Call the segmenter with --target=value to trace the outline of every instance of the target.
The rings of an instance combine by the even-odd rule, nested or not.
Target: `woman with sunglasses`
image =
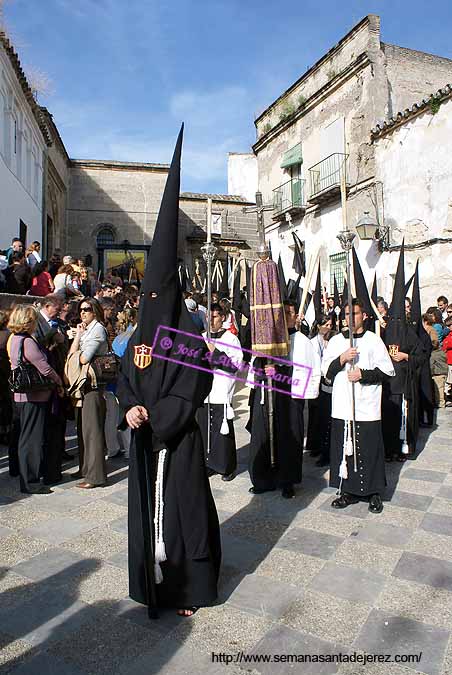
[[[79,471],[72,476],[85,479],[76,486],[83,489],[90,489],[105,485],[107,481],[104,428],[105,420],[105,410],[104,388],[96,386],[88,379],[84,386],[82,406],[76,409],[76,417],[79,454]],[[69,355],[78,352],[80,365],[84,366],[92,362],[95,357],[106,354],[108,350],[107,332],[103,324],[103,311],[98,301],[93,298],[84,298],[79,305],[79,309],[81,321],[77,326],[76,331]]]

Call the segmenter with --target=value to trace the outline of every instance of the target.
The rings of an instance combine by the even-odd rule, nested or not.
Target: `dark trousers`
[[[65,437],[66,419],[62,413],[58,414],[52,408],[51,404],[47,407],[46,416],[43,453],[41,471],[45,485],[60,482],[62,479],[62,455],[65,445]]]
[[[18,445],[18,457],[20,477],[20,487],[21,491],[25,491],[29,490],[29,482],[39,482],[40,474],[40,468],[44,438],[45,421],[48,404],[47,402],[34,403],[30,402],[16,403],[19,412],[20,420],[20,433]]]
[[[18,448],[20,433],[20,411],[17,403],[13,403],[12,428],[9,435],[8,460],[9,460],[9,475],[12,477],[16,477],[20,475],[18,453]]]
[[[76,416],[79,457],[79,468],[86,482],[95,485],[102,485],[106,483],[107,477],[105,454],[105,442],[104,429],[106,409],[105,400],[101,391],[90,391],[83,397],[83,406],[76,409]]]
[[[308,400],[308,426],[306,448],[311,454],[318,455],[320,454],[321,428],[321,424],[319,402],[319,398]]]

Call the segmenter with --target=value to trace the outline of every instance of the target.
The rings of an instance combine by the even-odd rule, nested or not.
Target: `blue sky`
[[[6,0],[6,23],[23,63],[44,71],[52,81],[53,92],[39,101],[52,112],[70,156],[78,158],[112,159],[128,161],[169,162],[181,120],[186,122],[183,162],[182,189],[203,192],[227,192],[227,155],[229,151],[246,152],[255,139],[254,118],[367,13],[381,15],[383,41],[452,58],[450,27],[452,16],[450,0],[437,0],[433,3],[401,0],[346,0],[301,0],[297,2],[276,3],[264,0],[102,0]]]

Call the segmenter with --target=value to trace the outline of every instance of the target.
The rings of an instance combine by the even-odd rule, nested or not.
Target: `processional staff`
[[[207,235],[206,244],[202,246],[201,250],[207,267],[206,281],[207,301],[207,341],[210,342],[211,338],[211,304],[212,282],[212,264],[215,258],[217,249],[212,242],[211,233],[212,235],[212,198],[207,198],[207,208],[206,231]],[[207,428],[207,447],[206,452],[209,453],[211,448],[211,435],[210,412],[210,395],[209,393],[207,405],[207,417],[208,421]]]

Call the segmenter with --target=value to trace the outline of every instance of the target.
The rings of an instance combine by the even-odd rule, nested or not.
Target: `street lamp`
[[[378,246],[381,251],[389,250],[389,227],[385,226],[379,226],[377,221],[367,210],[359,220],[356,226],[356,230],[360,239],[365,240],[375,240],[378,242]]]

